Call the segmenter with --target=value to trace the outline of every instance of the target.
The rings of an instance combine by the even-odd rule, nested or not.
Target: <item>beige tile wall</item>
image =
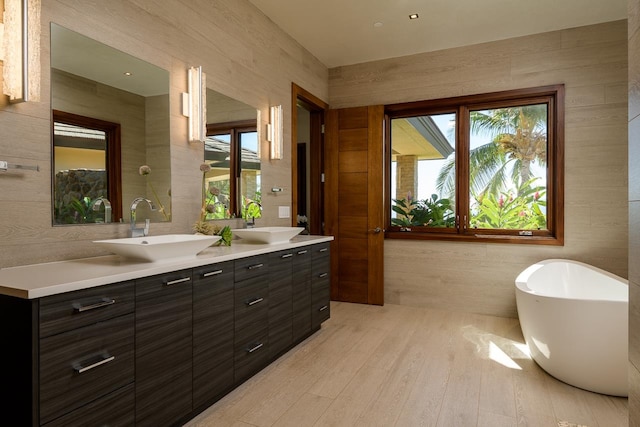
[[[154,64],[170,71],[170,96],[171,168],[173,204],[173,219],[172,223],[152,224],[152,233],[189,232],[193,222],[198,218],[201,180],[199,166],[203,158],[203,146],[186,142],[187,119],[181,115],[180,94],[187,90],[187,67],[202,65],[210,88],[260,109],[263,129],[267,123],[269,105],[282,104],[285,112],[285,160],[271,162],[263,140],[263,188],[284,187],[282,193],[263,192],[264,218],[260,222],[264,225],[289,225],[289,220],[277,218],[277,205],[290,205],[290,93],[292,80],[322,99],[328,99],[328,69],[246,0],[188,1],[104,0],[48,0],[42,2],[41,29],[41,48],[42,90],[41,102],[10,105],[0,100],[0,160],[40,166],[40,172],[9,171],[0,176],[0,267],[102,254],[90,240],[127,236],[127,225],[52,227],[50,210],[51,172],[50,126],[49,23],[54,22]]]
[[[628,0],[628,41],[629,63],[628,73],[629,83],[628,87],[629,99],[628,129],[629,141],[629,279],[630,284],[629,329],[629,374],[630,387],[629,402],[629,426],[640,426],[640,0]]]
[[[566,231],[564,247],[421,241],[385,240],[385,302],[516,317],[514,279],[523,268],[544,258],[571,258],[589,263],[626,277],[628,260],[627,175],[627,21],[609,23],[367,63],[329,69],[329,102],[332,108],[394,103],[562,83],[566,85],[566,168],[565,217]]]

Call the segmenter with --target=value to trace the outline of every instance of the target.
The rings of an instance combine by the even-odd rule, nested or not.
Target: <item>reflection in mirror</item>
[[[211,171],[206,174],[207,219],[221,219],[235,217],[241,217],[247,220],[261,217],[261,178],[258,135],[257,128],[257,109],[207,88],[207,138],[205,142],[205,162],[211,166]]]
[[[131,201],[140,195],[151,199],[159,208],[157,212],[138,210],[139,217],[159,221],[170,221],[170,187],[171,183],[169,137],[169,75],[167,71],[91,39],[52,23],[51,28],[51,77],[52,139],[53,224],[105,223],[129,218]],[[150,173],[142,174],[139,168],[144,165],[149,166]]]

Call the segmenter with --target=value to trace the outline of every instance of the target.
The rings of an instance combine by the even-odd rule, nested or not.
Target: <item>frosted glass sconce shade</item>
[[[189,118],[188,123],[188,138],[189,142],[203,142],[206,138],[206,77],[201,67],[191,67],[188,71],[188,93],[183,93],[183,114]]]
[[[13,103],[29,101],[39,101],[40,79],[40,0],[5,0],[4,23],[2,50],[3,70],[3,91]]]
[[[268,140],[270,141],[270,159],[282,159],[283,153],[283,134],[282,105],[270,106],[270,119],[267,131]]]

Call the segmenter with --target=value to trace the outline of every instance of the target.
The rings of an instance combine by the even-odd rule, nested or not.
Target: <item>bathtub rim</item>
[[[526,268],[516,277],[515,282],[516,289],[521,292],[539,297],[545,298],[574,300],[591,301],[599,301],[628,303],[628,293],[627,300],[596,298],[581,298],[574,296],[569,296],[537,291],[528,286],[528,280],[530,276],[545,265],[557,263],[574,264],[603,275],[618,282],[621,286],[625,285],[628,290],[628,280],[608,271],[584,262],[569,259],[557,258],[552,258],[539,261],[532,264]]]

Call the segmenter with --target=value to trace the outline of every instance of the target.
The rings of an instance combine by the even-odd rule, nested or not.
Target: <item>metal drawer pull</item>
[[[247,267],[250,271],[251,270],[263,267],[265,265],[261,263],[259,264],[252,265]]]
[[[203,277],[208,277],[216,275],[223,273],[223,270],[218,270],[209,272],[203,274]]]
[[[166,286],[169,286],[178,284],[186,282],[188,282],[192,279],[190,277],[186,277],[184,278],[178,279],[166,282]]]
[[[328,274],[329,273],[325,272],[318,275],[319,278],[324,278],[328,276]]]
[[[265,299],[261,297],[257,297],[259,298],[255,298],[254,300],[248,301],[245,303],[249,306],[252,306],[263,301]]]
[[[258,344],[251,348],[248,348],[247,351],[248,353],[252,353],[256,351],[262,347],[263,347],[264,344],[262,343],[258,343]]]
[[[323,306],[318,310],[321,312],[329,308],[327,307],[329,306],[325,305]]]
[[[327,252],[328,250],[328,248],[322,248],[318,251],[321,252]]]
[[[292,257],[293,255],[292,253],[288,253],[283,255],[282,254],[281,258],[284,259]]]
[[[297,254],[300,255],[306,254],[308,251],[306,250],[300,250],[302,251],[298,251]]]
[[[93,304],[87,305],[73,304],[74,309],[76,313],[80,313],[95,309],[104,307],[115,304],[116,300],[115,299],[103,298],[101,301]]]
[[[108,355],[103,355],[103,359],[90,365],[86,366],[75,366],[74,368],[78,374],[81,374],[95,368],[110,362],[114,360],[116,356],[111,356],[107,354]]]

